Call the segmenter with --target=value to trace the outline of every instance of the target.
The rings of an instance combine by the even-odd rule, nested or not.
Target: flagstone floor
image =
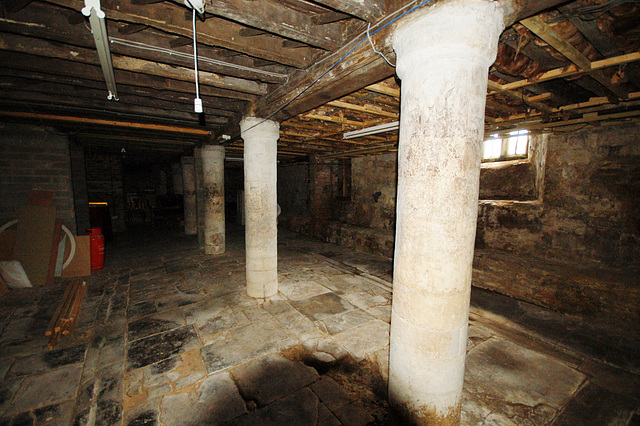
[[[46,288],[15,290],[0,300],[0,425],[373,425],[400,424],[385,402],[391,304],[391,260],[355,252],[285,231],[279,234],[279,294],[268,300],[255,300],[245,294],[243,236],[240,227],[228,230],[226,255],[211,257],[200,251],[196,238],[166,231],[134,233],[108,244],[105,269],[92,274],[74,334],[62,339],[54,350],[48,350],[44,331],[62,296],[64,281]],[[472,298],[462,416],[463,425],[640,425],[640,363],[637,346],[552,312],[474,287]]]

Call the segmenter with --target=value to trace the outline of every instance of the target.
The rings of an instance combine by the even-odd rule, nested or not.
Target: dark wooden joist
[[[337,48],[342,40],[342,26],[337,24],[318,26],[313,23],[310,16],[291,9],[276,1],[270,0],[262,0],[258,2],[251,0],[208,0],[206,12],[253,28],[258,29],[322,49],[331,50]]]
[[[171,109],[165,109],[153,106],[145,106],[146,99],[140,100],[141,104],[107,101],[106,96],[102,99],[90,98],[82,98],[59,93],[45,93],[23,89],[19,91],[0,89],[0,98],[5,102],[9,101],[18,102],[24,105],[38,104],[49,109],[55,109],[59,111],[64,111],[66,107],[70,107],[103,115],[139,117],[146,120],[155,119],[161,119],[194,123],[196,126],[198,122],[198,115],[188,110],[178,111]],[[227,122],[225,118],[210,117],[211,124]]]
[[[247,113],[263,117],[273,116],[277,120],[282,120],[311,109],[393,75],[394,71],[380,56],[372,52],[368,44],[362,43],[338,66],[321,79],[310,89],[300,96],[301,91],[321,76],[348,51],[361,41],[361,37],[357,37],[354,41],[345,44],[343,48],[335,52],[321,63],[310,67],[303,73],[298,72],[292,75],[288,82],[261,99],[251,106]],[[564,0],[541,0],[536,2],[524,0],[504,0],[500,2],[506,13],[505,18],[507,25],[545,9],[561,4]],[[390,25],[376,34],[374,38],[377,49],[393,59],[391,36],[394,26]],[[383,19],[371,30],[375,30],[388,21]],[[419,10],[413,13],[423,13],[427,9]],[[388,15],[394,10],[388,10]]]
[[[6,52],[0,51],[0,61],[6,69],[11,69],[38,73],[45,70],[60,76],[93,81],[104,83],[104,78],[100,66],[76,63],[70,65],[69,61],[53,58],[35,57],[24,53]],[[196,90],[193,83],[151,76],[145,74],[123,71],[117,71],[117,82],[121,80],[131,86],[153,89],[158,91],[177,92],[193,96]],[[244,106],[244,101],[250,101],[256,99],[255,95],[244,94],[223,89],[219,89],[208,86],[201,86],[201,94],[207,97],[211,106],[232,111],[240,111]],[[236,99],[225,99],[233,96]]]
[[[61,46],[56,43],[13,34],[5,34],[0,40],[0,50],[12,51],[22,53],[28,53],[33,55],[60,59],[87,64],[99,65],[99,60],[95,50],[72,46]],[[185,81],[194,81],[194,73],[193,69],[178,67],[146,60],[124,56],[112,55],[112,60],[114,69],[146,74],[166,78]],[[199,72],[200,84],[257,95],[263,95],[267,93],[267,88],[265,84],[233,77],[228,77],[213,73],[205,72]]]
[[[135,32],[130,28],[144,29],[149,27],[139,24],[130,24],[107,20],[108,32],[112,41],[110,47],[111,53],[191,68],[193,67],[192,48],[192,39],[180,36],[176,37],[156,30],[139,31]],[[89,29],[84,26],[69,26],[67,17],[77,12],[46,4],[39,4],[38,9],[28,8],[11,15],[11,19],[0,19],[0,32],[4,32],[41,38],[45,35],[48,40],[87,48],[95,49],[95,43]],[[203,60],[199,64],[200,70],[240,78],[273,83],[281,82],[286,79],[286,75],[267,74],[258,69],[253,72],[250,58],[236,58],[229,66]],[[201,44],[198,52],[201,57],[227,62],[217,54],[218,50]],[[128,46],[121,42],[122,34],[127,34],[125,41],[144,44],[147,48]],[[183,57],[153,50],[154,47],[173,50],[189,57]],[[181,42],[179,46],[172,45],[176,40]]]
[[[157,113],[159,117],[182,119],[188,120],[193,118],[193,108],[192,103],[179,103],[156,99],[145,96],[130,95],[118,102],[106,102],[106,97],[103,89],[99,89],[72,85],[65,85],[46,83],[42,82],[33,84],[32,80],[25,78],[3,78],[2,92],[6,94],[13,92],[11,99],[18,100],[23,93],[26,97],[33,93],[51,96],[51,99],[69,100],[75,100],[74,105],[79,106],[96,106],[95,102],[104,102],[104,109],[127,113],[127,108],[133,113],[142,114],[153,116]],[[228,118],[209,115],[208,124],[227,124]]]
[[[274,36],[247,39],[241,36],[240,31],[246,26],[226,21],[222,21],[218,18],[210,18],[198,23],[198,39],[200,43],[225,48],[251,56],[298,68],[304,68],[313,62],[321,55],[321,51],[310,47],[304,50],[290,49],[282,47],[282,38]],[[187,37],[192,37],[192,23],[181,14],[175,12],[180,10],[180,6],[166,2],[145,6],[137,5],[116,0],[101,0],[101,8],[105,13],[108,20],[117,20],[122,22],[143,24],[171,34]],[[84,0],[46,0],[47,2],[60,6],[77,10],[79,14],[84,5]]]
[[[316,15],[312,18],[312,22],[317,25],[324,25],[330,23],[336,22],[351,18],[352,17],[342,12],[330,11],[320,14]]]
[[[385,14],[385,4],[384,0],[355,1],[351,0],[316,0],[316,2],[330,8],[359,18],[365,21],[374,22],[380,19]]]

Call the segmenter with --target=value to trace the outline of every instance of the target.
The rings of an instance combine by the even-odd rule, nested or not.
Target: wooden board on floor
[[[46,284],[53,284],[55,274],[55,270],[58,256],[58,250],[62,233],[62,219],[56,219],[52,243],[49,256],[49,262],[46,279]]]
[[[41,286],[46,283],[51,255],[51,251],[53,243],[56,217],[56,208],[53,206],[31,206],[29,205],[22,208],[19,215],[17,228],[16,241],[14,251],[14,258],[21,263],[29,279],[34,286]]]
[[[90,252],[90,236],[75,236],[76,248],[76,252],[70,264],[62,272],[62,278],[82,277],[91,275]],[[66,252],[64,258],[67,259],[69,255]],[[67,244],[66,250],[69,250],[70,244]]]

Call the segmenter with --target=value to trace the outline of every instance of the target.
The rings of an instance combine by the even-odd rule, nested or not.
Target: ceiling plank
[[[199,43],[221,47],[248,55],[299,68],[304,68],[317,59],[319,51],[310,47],[304,50],[289,49],[282,46],[282,39],[274,36],[255,38],[248,41],[239,33],[245,26],[229,22],[222,25],[214,18],[209,18],[203,22],[199,22],[197,26]],[[115,20],[132,23],[144,24],[165,32],[188,37],[193,35],[191,21],[176,13],[180,6],[166,2],[143,6],[117,0],[101,0],[101,8],[106,14],[107,20]],[[79,15],[84,5],[84,0],[45,0],[49,3],[77,10]]]
[[[369,114],[376,115],[398,119],[399,114],[386,111],[379,109],[374,109],[370,107],[362,106],[340,101],[332,101],[325,104],[327,105],[365,113]]]
[[[0,50],[4,50],[72,61],[95,65],[100,63],[94,50],[73,46],[62,46],[48,41],[12,34],[4,34],[0,41]],[[112,55],[114,69],[143,73],[160,77],[186,81],[194,81],[194,71],[188,68],[178,67],[130,57]],[[199,77],[201,84],[236,91],[259,95],[267,94],[267,88],[265,84],[233,77],[228,77],[208,72],[200,72]]]
[[[68,17],[76,12],[69,10],[61,11],[55,6],[43,4],[37,9],[28,8],[19,13],[13,14],[10,19],[0,18],[0,31],[16,34],[35,37],[91,49],[95,49],[95,42],[89,30],[83,26],[68,26]],[[112,53],[158,62],[193,68],[192,39],[180,36],[175,37],[156,30],[131,33],[126,39],[111,37],[110,49]],[[218,49],[200,45],[199,52],[199,69],[234,77],[274,83],[285,81],[287,71],[270,73],[256,67],[251,59],[241,56],[231,61],[220,54]],[[110,20],[108,24],[108,33],[116,34],[131,26],[149,28],[138,24],[125,24]],[[189,45],[188,48],[181,47]]]
[[[0,101],[6,104],[11,103],[19,105],[26,105],[33,109],[37,108],[49,110],[66,111],[70,106],[75,111],[83,111],[89,114],[94,114],[117,116],[127,116],[131,119],[148,120],[180,121],[186,123],[198,124],[198,115],[187,110],[179,111],[150,106],[119,102],[110,102],[105,99],[83,99],[58,93],[54,94],[22,90],[18,92],[0,89]],[[214,120],[220,124],[223,119],[213,118],[208,126],[210,131],[216,128]]]
[[[400,95],[400,89],[397,89],[389,87],[379,83],[375,84],[373,84],[366,87],[365,88],[366,90],[394,97],[399,99]]]
[[[69,116],[46,114],[40,114],[27,112],[9,111],[0,111],[0,116],[8,116],[12,117],[54,121],[91,124],[112,126],[150,130],[154,130],[166,132],[184,133],[188,134],[208,136],[210,132],[206,130],[183,127],[172,126],[144,123],[121,121]]]
[[[338,25],[328,25],[320,26],[314,25],[309,16],[295,11],[270,0],[262,0],[258,2],[253,0],[208,0],[206,12],[258,29],[309,45],[328,50],[332,50],[338,47],[341,40],[342,27]],[[247,13],[250,9],[252,13]]]
[[[72,67],[68,61],[54,58],[36,57],[24,53],[6,52],[0,50],[0,61],[6,69],[34,72],[45,70],[52,72],[59,76],[100,82],[104,84],[103,74],[99,66],[94,65],[75,63]],[[118,77],[129,85],[153,89],[160,91],[178,92],[194,96],[194,87],[192,83],[119,70]],[[213,88],[209,86],[201,86],[201,94],[210,97],[207,101],[217,108],[221,108],[234,111],[241,111],[245,101],[256,99],[255,95],[244,94],[239,92],[233,92],[223,89]],[[224,99],[234,96],[237,100]]]
[[[385,5],[383,0],[356,1],[350,0],[317,0],[315,2],[336,10],[359,18],[365,21],[374,22],[380,19],[384,15],[385,9]]]
[[[640,61],[640,51],[601,60],[591,62],[591,70],[579,69],[576,65],[572,64],[562,68],[550,70],[535,78],[531,79],[523,79],[501,85],[499,91],[511,90],[541,83],[547,81],[561,78],[565,78],[588,73],[600,69],[632,62]]]
[[[322,25],[330,23],[336,22],[350,18],[350,16],[346,14],[339,12],[332,11],[316,15],[312,18],[312,22],[316,25]]]
[[[538,16],[525,19],[520,22],[528,29],[546,42],[577,66],[584,70],[591,70],[592,66],[591,61],[572,45],[563,39]],[[592,70],[589,75],[618,97],[625,99],[628,97],[628,93],[618,86],[612,85],[610,79],[600,70]]]

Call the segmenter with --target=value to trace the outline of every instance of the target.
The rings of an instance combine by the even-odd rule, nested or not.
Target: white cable
[[[371,24],[369,21],[368,25],[366,35],[367,33],[367,38],[371,46],[373,51],[379,55],[391,66],[395,68],[397,66],[393,64],[384,56],[384,54],[376,49],[372,41],[370,34],[370,28]]]
[[[196,10],[197,9],[193,8],[193,47],[194,67],[195,77],[196,93],[196,97],[194,100],[194,109],[196,113],[203,113],[202,102],[200,98],[199,86],[198,75],[198,62],[197,49],[196,26]]]

